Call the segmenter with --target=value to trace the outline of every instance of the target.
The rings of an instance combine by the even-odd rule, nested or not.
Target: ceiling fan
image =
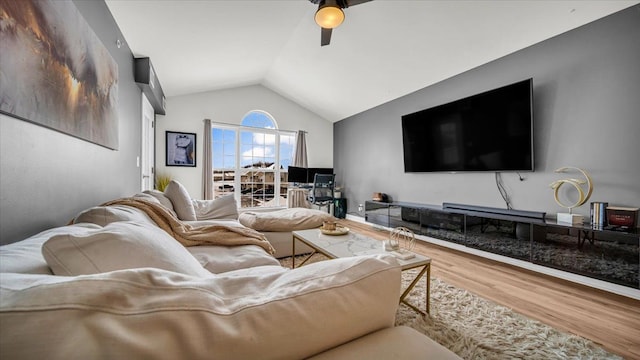
[[[308,0],[314,4],[319,4],[318,9],[315,15],[315,21],[321,28],[321,47],[329,44],[331,39],[332,29],[338,27],[344,20],[345,16],[342,9],[368,2],[373,0]]]

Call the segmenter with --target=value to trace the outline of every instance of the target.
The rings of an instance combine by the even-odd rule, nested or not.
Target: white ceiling
[[[261,84],[332,122],[340,120],[412,92],[633,5],[640,1],[605,0],[597,1],[541,0],[521,1],[440,0],[376,0],[345,9],[346,20],[333,33],[330,46],[320,47],[320,29],[312,20],[317,6],[306,0],[255,1],[243,0],[222,1],[218,0],[179,1],[163,0],[105,0],[135,56],[149,56],[167,97],[255,84]]]

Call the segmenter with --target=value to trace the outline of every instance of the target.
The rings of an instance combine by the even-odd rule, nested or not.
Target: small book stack
[[[608,224],[613,226],[627,228],[634,228],[638,227],[638,218],[639,208],[621,207],[610,206],[606,208],[606,215]]]
[[[591,224],[592,228],[597,229],[603,229],[607,225],[607,221],[606,210],[609,204],[605,202],[591,202],[590,210]]]

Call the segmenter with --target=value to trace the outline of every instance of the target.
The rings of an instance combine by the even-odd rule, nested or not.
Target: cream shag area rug
[[[428,336],[465,359],[538,359],[542,360],[557,359],[621,359],[621,357],[610,353],[591,341],[573,334],[562,332],[540,322],[528,318],[506,307],[494,303],[433,277],[431,283],[431,313],[429,317],[422,317],[405,305],[400,305],[396,317],[396,325],[406,325],[415,329]],[[409,302],[423,309],[425,308],[425,282],[422,278],[409,296]],[[415,275],[410,276],[411,271],[404,271],[402,278],[404,289]]]
[[[431,279],[431,316],[423,317],[402,303],[399,307],[396,316],[396,325],[405,325],[415,329],[451,350],[464,359],[538,359],[542,360],[559,359],[623,359],[618,356],[610,353],[591,341],[578,336],[562,332],[540,322],[530,319],[511,310],[456,287],[436,278]],[[425,292],[426,282],[423,277],[416,285],[408,297],[408,301],[421,309],[425,309]],[[402,272],[403,290],[417,274],[417,270]],[[325,260],[322,255],[314,255],[310,262]],[[291,258],[281,259],[283,266],[290,267]]]

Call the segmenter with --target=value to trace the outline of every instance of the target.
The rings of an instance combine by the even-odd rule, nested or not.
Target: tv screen
[[[402,116],[403,147],[405,172],[447,172],[470,171],[533,171],[533,127],[532,104],[532,78],[452,102]]]
[[[307,168],[300,167],[288,166],[288,182],[299,183],[307,183]]]

